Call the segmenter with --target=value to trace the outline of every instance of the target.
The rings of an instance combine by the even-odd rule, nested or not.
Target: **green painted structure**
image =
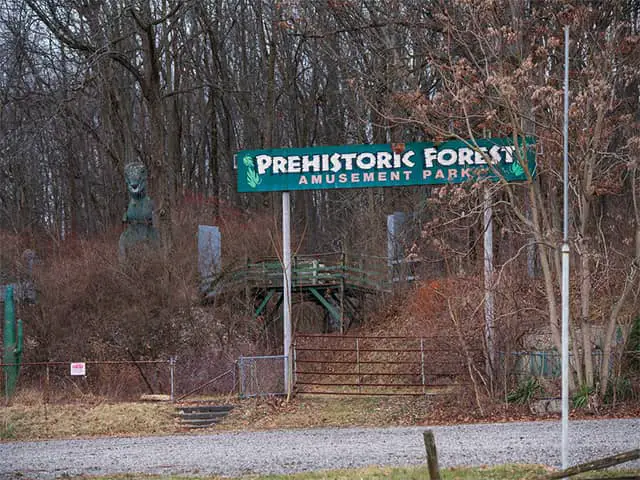
[[[11,397],[14,393],[20,368],[22,354],[23,338],[23,329],[21,320],[15,321],[14,293],[12,284],[5,287],[4,302],[3,344],[3,354],[5,389],[5,394],[7,398]]]
[[[325,309],[327,320],[326,330],[344,332],[352,325],[361,319],[366,295],[377,294],[391,291],[391,282],[386,258],[336,253],[332,254],[298,255],[292,258],[292,303],[313,302]],[[254,317],[272,318],[276,316],[283,300],[283,272],[281,262],[276,258],[268,258],[258,262],[249,262],[244,266],[229,272],[223,272],[205,296],[210,300],[217,295],[227,292],[244,290],[248,298],[254,300]]]

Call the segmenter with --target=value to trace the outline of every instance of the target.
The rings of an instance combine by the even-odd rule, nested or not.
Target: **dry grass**
[[[0,440],[22,440],[100,436],[156,435],[174,433],[176,429],[173,413],[173,405],[167,404],[135,403],[98,403],[68,404],[62,405],[39,403],[29,405],[17,404],[1,407],[0,412]]]
[[[217,428],[230,430],[241,429],[300,428],[359,426],[399,426],[448,424],[484,421],[504,421],[520,419],[528,413],[523,408],[512,408],[508,411],[491,411],[491,417],[481,416],[465,399],[442,396],[434,398],[412,397],[357,397],[343,396],[299,395],[289,402],[280,397],[250,399],[242,401]]]
[[[464,412],[464,416],[455,417],[456,410],[451,399],[433,400],[409,397],[371,397],[305,396],[299,395],[289,402],[281,397],[259,398],[239,401],[235,398],[225,397],[207,398],[209,402],[219,404],[235,404],[236,408],[214,429],[219,430],[257,430],[279,428],[308,428],[317,427],[414,425],[478,421],[468,409],[461,405],[459,411]],[[174,405],[169,403],[111,403],[97,397],[85,396],[78,402],[62,404],[48,404],[36,393],[17,395],[10,406],[0,407],[0,440],[21,440],[119,435],[151,435],[177,433],[180,429],[174,418]],[[204,434],[211,429],[203,429]]]
[[[177,433],[179,429],[174,418],[174,405],[167,403],[111,403],[97,397],[85,396],[79,402],[62,404],[46,404],[41,395],[34,391],[17,395],[9,406],[0,407],[0,440],[18,440],[123,435],[151,435]],[[282,428],[305,428],[325,426],[351,426],[412,425],[418,424],[431,413],[439,410],[424,399],[375,397],[345,397],[299,396],[289,402],[280,397],[253,399],[238,401],[234,398],[224,397],[207,399],[212,403],[223,404],[233,403],[238,405],[224,421],[215,428],[219,430],[236,430]]]
[[[405,397],[366,397],[299,395],[288,402],[283,397],[272,397],[243,400],[228,396],[190,398],[192,403],[235,404],[234,410],[217,426],[200,430],[194,433],[210,433],[213,429],[218,431],[361,426],[411,426],[549,419],[558,417],[551,414],[540,416],[533,415],[525,406],[498,404],[486,406],[482,415],[473,405],[470,399],[466,400],[460,395],[429,398]],[[118,403],[108,402],[99,397],[85,396],[79,401],[62,404],[45,404],[37,392],[16,396],[10,406],[0,406],[0,440],[24,440],[72,437],[158,435],[184,432],[174,417],[175,409],[173,404],[140,402]],[[640,413],[636,407],[599,412],[604,417],[637,417]],[[573,411],[572,418],[593,418],[594,414],[587,411]]]
[[[401,426],[444,425],[474,423],[528,421],[559,419],[559,414],[535,414],[525,405],[506,404],[499,402],[485,402],[482,412],[475,406],[471,397],[462,394],[428,397],[392,397],[388,396],[368,397],[325,395],[298,395],[288,402],[283,397],[258,398],[235,402],[237,406],[216,428],[227,430],[260,430],[264,429],[363,426]],[[571,411],[571,418],[578,419],[601,418],[638,418],[640,411],[636,405],[630,405],[613,408],[603,408],[596,412],[586,409]]]
[[[429,478],[427,467],[421,467],[371,467],[359,469],[303,473],[291,475],[270,475],[250,478],[265,480],[380,480],[420,480]],[[539,466],[510,465],[495,467],[461,468],[445,469],[441,470],[441,479],[446,480],[494,480],[533,479],[544,472],[544,468]]]
[[[279,397],[245,400],[221,423],[220,428],[236,429],[303,428],[324,426],[373,425],[380,425],[383,417],[387,418],[386,422],[393,422],[392,417],[397,417],[400,412],[398,408],[388,408],[389,403],[380,398],[368,397],[364,398],[346,397],[331,398],[316,396],[311,397],[298,397],[290,403]]]
[[[308,472],[286,475],[253,475],[229,478],[226,480],[380,480],[419,480],[428,478],[428,472],[426,466],[408,467],[379,467],[375,466],[357,469]],[[545,467],[534,465],[506,465],[494,467],[454,468],[441,470],[441,479],[446,480],[493,480],[534,479],[548,471]],[[220,480],[224,477],[212,476],[162,476],[139,474],[127,474],[111,476],[91,477],[95,480],[184,480],[190,478],[208,480]]]

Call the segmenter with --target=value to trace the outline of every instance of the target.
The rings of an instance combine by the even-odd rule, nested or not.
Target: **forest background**
[[[303,146],[536,136],[538,174],[525,183],[292,192],[293,243],[296,253],[343,251],[386,256],[386,215],[396,211],[410,212],[413,226],[407,254],[420,261],[422,282],[379,302],[374,331],[410,334],[455,327],[483,348],[483,198],[488,190],[493,201],[496,274],[491,283],[496,297],[496,348],[503,352],[559,347],[560,244],[562,236],[563,27],[570,26],[570,126],[569,130],[572,366],[574,388],[586,388],[604,397],[620,382],[632,396],[639,393],[632,360],[622,370],[605,367],[611,357],[621,366],[625,351],[637,348],[640,252],[640,1],[428,0],[214,0],[192,1],[0,0],[0,268],[2,284],[27,277],[26,248],[38,253],[34,276],[38,292],[37,304],[19,307],[26,331],[25,361],[48,361],[75,358],[159,358],[174,354],[196,366],[247,353],[277,350],[277,342],[252,320],[249,306],[237,299],[204,306],[198,300],[196,234],[198,223],[220,226],[225,268],[281,251],[279,194],[241,194],[236,191],[232,157],[236,150]],[[117,241],[126,204],[124,164],[141,160],[150,170],[150,188],[163,247],[156,259],[131,269],[117,261]],[[539,334],[539,344],[530,344],[531,334]]]

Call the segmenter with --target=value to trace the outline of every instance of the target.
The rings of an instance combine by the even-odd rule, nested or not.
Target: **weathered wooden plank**
[[[598,470],[600,470],[638,459],[640,458],[640,448],[615,455],[577,465],[558,472],[556,472],[540,477],[539,480],[555,480],[577,475],[581,473]]]

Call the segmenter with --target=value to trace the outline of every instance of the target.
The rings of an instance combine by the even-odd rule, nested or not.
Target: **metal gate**
[[[308,334],[297,334],[294,343],[294,378],[296,393],[354,395],[421,395],[448,392],[469,380],[463,352],[452,343],[440,339],[391,336],[386,337],[372,336],[347,336]]]

